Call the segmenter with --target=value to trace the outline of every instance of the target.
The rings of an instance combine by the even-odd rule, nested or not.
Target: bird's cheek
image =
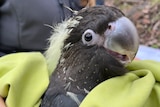
[[[111,42],[110,44],[111,38],[110,37],[106,37],[103,44],[103,47],[107,49],[111,47],[110,46]]]
[[[96,44],[99,46],[103,46],[105,42],[105,38],[103,36],[99,36],[99,37]]]
[[[111,46],[109,45],[114,43],[112,43],[113,41],[113,37],[115,32],[116,34],[116,22],[112,22],[108,24],[108,27],[104,33],[104,39],[105,37],[104,41],[103,46],[104,47],[107,49]]]

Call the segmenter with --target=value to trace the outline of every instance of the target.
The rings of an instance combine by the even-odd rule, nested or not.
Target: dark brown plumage
[[[90,8],[81,10],[76,16],[74,16],[72,20],[77,20],[80,22],[74,27],[68,26],[68,29],[71,29],[69,36],[64,42],[64,46],[62,52],[59,62],[55,70],[51,76],[50,81],[49,87],[44,95],[43,100],[41,106],[44,107],[78,107],[80,103],[87,94],[90,91],[97,85],[102,82],[110,78],[117,76],[124,75],[127,71],[119,59],[125,57],[122,61],[127,60],[127,55],[120,55],[122,54],[106,48],[110,46],[106,44],[109,37],[118,33],[112,33],[112,27],[114,27],[112,23],[118,20],[119,18],[124,17],[124,14],[119,10],[115,8],[106,6],[97,6]],[[129,44],[127,45],[135,44],[135,40],[133,40],[131,35]],[[116,40],[116,43],[119,43],[121,41]],[[77,16],[83,17],[77,19]],[[124,36],[121,33],[117,35]],[[115,28],[115,30],[117,26],[115,24]],[[127,51],[127,48],[123,49]],[[111,28],[111,33],[109,32]],[[138,35],[133,35],[136,36]],[[118,45],[119,46],[122,44]]]

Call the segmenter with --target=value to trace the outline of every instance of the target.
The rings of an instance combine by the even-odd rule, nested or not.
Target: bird
[[[130,19],[126,17],[124,13],[116,7],[108,6],[100,5],[102,6],[97,6],[86,8],[79,11],[72,17],[61,23],[54,28],[54,32],[50,39],[50,45],[46,53],[46,57],[49,66],[53,72],[50,77],[50,82],[48,87],[42,98],[41,107],[79,107],[79,106],[87,94],[95,87],[102,82],[113,77],[125,75],[128,71],[125,67],[128,63],[132,62],[137,52],[139,45],[139,39],[136,27]],[[59,48],[59,51],[55,51],[61,55],[57,55],[59,56],[54,55],[55,48]],[[57,57],[58,61],[53,64],[53,63]],[[60,45],[57,39],[60,39],[61,45]],[[50,67],[54,65],[56,67]]]

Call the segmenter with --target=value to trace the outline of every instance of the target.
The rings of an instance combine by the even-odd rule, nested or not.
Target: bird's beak
[[[131,62],[132,62],[133,58],[134,59],[137,52],[127,51],[123,54],[126,55],[127,59],[126,57],[126,60],[121,60],[122,64],[127,64]]]
[[[121,62],[127,64],[125,63],[131,62],[134,58],[138,50],[139,44],[139,39],[136,27],[134,25],[129,19],[125,17],[122,17],[120,18],[114,22],[110,23],[109,24],[111,28],[106,30],[106,32],[104,34],[106,38],[106,40],[104,44],[104,47],[110,50],[120,54],[124,56],[125,54],[127,57],[124,61],[122,58]]]

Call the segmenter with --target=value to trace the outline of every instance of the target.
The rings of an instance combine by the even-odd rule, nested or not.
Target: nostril
[[[108,26],[109,31],[112,27],[111,25],[108,25]]]
[[[109,35],[113,34],[116,29],[116,25],[117,27],[116,22],[111,22],[107,24],[106,27],[106,31],[104,33],[105,36],[109,36]]]

